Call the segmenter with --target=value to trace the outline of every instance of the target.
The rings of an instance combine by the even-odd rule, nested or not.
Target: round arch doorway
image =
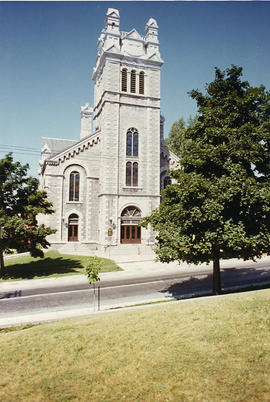
[[[68,241],[71,242],[78,241],[78,231],[79,219],[78,215],[74,214],[71,214],[68,219]]]
[[[141,243],[141,227],[137,225],[140,222],[141,218],[141,212],[137,207],[133,206],[128,206],[122,211],[121,218],[121,233],[120,242],[123,244],[137,244]]]

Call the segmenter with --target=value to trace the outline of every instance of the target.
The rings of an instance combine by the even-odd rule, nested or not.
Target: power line
[[[2,153],[6,153],[11,152],[15,154],[29,155],[36,156],[40,155],[41,152],[40,149],[36,148],[26,147],[20,146],[16,146],[0,144],[0,152]]]
[[[35,152],[40,152],[40,148],[29,147],[19,146],[3,144],[0,144],[0,148],[8,149],[11,148],[9,149],[19,150]]]

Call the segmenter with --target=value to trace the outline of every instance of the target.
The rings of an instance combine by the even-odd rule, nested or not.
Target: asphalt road
[[[119,280],[104,281],[100,283],[101,291],[101,309],[106,309],[123,306],[127,306],[138,303],[160,300],[184,298],[193,294],[200,294],[211,292],[212,280],[212,272],[210,267],[204,271],[180,273],[176,275],[161,275],[148,277]],[[20,290],[13,292],[0,293],[0,319],[52,312],[67,311],[78,309],[89,309],[89,313],[94,307],[94,290],[85,284],[75,286],[67,286]],[[239,264],[237,267],[230,267],[222,270],[222,285],[224,289],[235,287],[245,287],[251,285],[257,285],[270,283],[270,262],[259,263],[255,264],[247,262]]]

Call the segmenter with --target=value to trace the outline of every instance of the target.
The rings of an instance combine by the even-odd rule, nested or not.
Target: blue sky
[[[105,2],[61,2],[0,2],[0,159],[13,147],[22,147],[14,153],[14,159],[30,163],[31,175],[37,175],[41,137],[49,137],[79,139],[80,131],[80,106],[87,102],[93,105],[93,84],[91,77],[96,58],[96,45],[99,34],[104,25],[104,18],[108,7],[117,8],[120,13],[120,30],[129,31],[134,28],[143,35],[146,22],[151,16],[157,20],[159,27],[160,50],[164,63],[161,78],[161,110],[166,119],[165,136],[169,132],[171,125],[180,117],[187,118],[196,113],[196,103],[188,97],[187,91],[198,88],[203,91],[206,83],[214,80],[214,67],[226,68],[233,64],[244,67],[243,78],[255,86],[262,84],[270,90],[270,76],[269,72],[270,60],[270,2]]]

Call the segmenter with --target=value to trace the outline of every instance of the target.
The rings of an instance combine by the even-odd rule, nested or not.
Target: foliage
[[[0,241],[1,269],[0,276],[4,274],[4,264],[3,253],[7,252],[11,249],[15,249],[19,252],[29,251],[33,257],[43,256],[42,248],[47,248],[49,244],[45,237],[55,232],[55,230],[43,225],[38,225],[37,218],[37,214],[53,214],[52,204],[47,199],[46,192],[38,190],[38,180],[32,177],[27,177],[28,165],[21,165],[20,162],[14,162],[11,154],[7,154],[6,157],[0,160]]]
[[[0,363],[1,374],[0,387],[0,401],[103,401],[209,401],[213,402],[250,401],[269,401],[270,393],[270,289],[245,293],[229,295],[225,297],[191,300],[130,311],[124,311],[43,324],[11,333],[1,333],[0,352],[1,356]]]
[[[85,268],[87,275],[89,284],[94,284],[99,281],[100,281],[99,273],[100,273],[102,265],[101,259],[100,258],[95,256],[92,256],[88,258],[88,261],[85,267]]]
[[[185,122],[183,118],[181,118],[172,125],[169,135],[169,137],[164,140],[165,146],[176,155],[180,157],[184,143],[185,135],[187,128],[193,126],[197,121],[198,117],[196,115],[193,119],[191,116],[188,120],[187,125]]]
[[[189,117],[189,118],[186,124],[182,116],[178,121],[174,122],[171,129],[169,133],[169,137],[164,139],[165,146],[176,155],[180,157],[185,141],[185,134],[188,128],[193,126],[198,120],[198,116],[194,116],[196,117]]]
[[[185,122],[183,118],[180,118],[178,121],[174,122],[169,133],[169,137],[164,139],[164,143],[167,148],[174,153],[179,156],[180,156],[182,145],[182,140],[184,136],[186,129],[186,127]]]
[[[241,81],[242,68],[233,66],[223,72],[216,67],[215,80],[206,86],[206,95],[194,90],[190,92],[191,97],[197,101],[199,115],[196,123],[186,129],[181,149],[180,161],[181,169],[170,173],[177,183],[166,187],[160,207],[149,217],[145,219],[144,225],[151,224],[158,231],[157,244],[157,253],[160,260],[166,262],[181,260],[196,264],[213,261],[214,265],[213,286],[214,293],[219,293],[221,289],[219,270],[219,258],[237,258],[252,259],[261,257],[263,253],[270,254],[270,93],[263,87],[251,87],[247,81]]]

